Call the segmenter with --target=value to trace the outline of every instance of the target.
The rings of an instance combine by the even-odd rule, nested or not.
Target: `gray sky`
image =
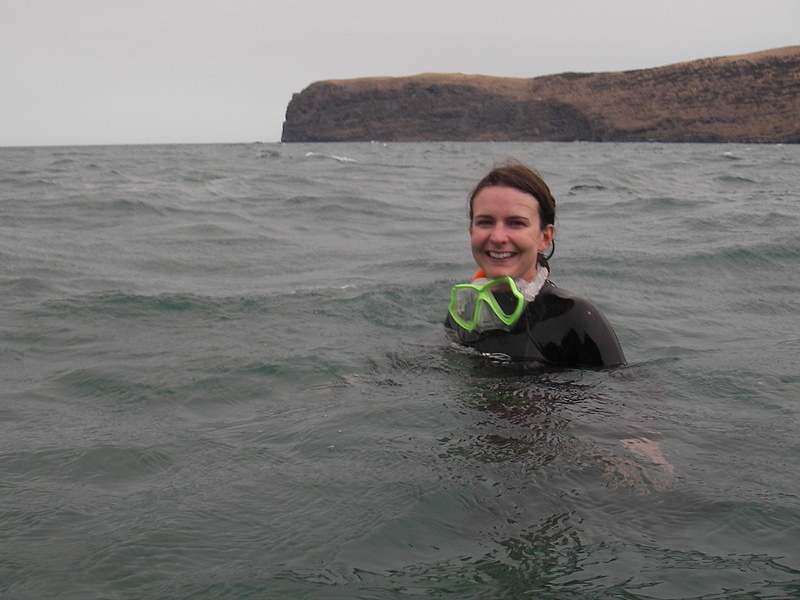
[[[527,77],[570,71],[599,72],[653,67],[695,59],[746,53],[800,44],[800,0],[391,0],[0,0],[0,146],[149,143],[279,142],[286,107],[293,94],[318,80],[379,76],[400,76],[431,72]]]

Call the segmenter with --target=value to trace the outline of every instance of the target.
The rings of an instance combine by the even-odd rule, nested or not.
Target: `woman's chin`
[[[512,268],[508,267],[488,266],[482,266],[484,272],[488,279],[495,279],[507,276],[514,278],[516,278],[516,270]]]
[[[515,280],[521,278],[530,281],[535,277],[537,272],[536,265],[526,268],[519,264],[513,265],[484,264],[480,266],[488,279],[495,279],[508,276]]]

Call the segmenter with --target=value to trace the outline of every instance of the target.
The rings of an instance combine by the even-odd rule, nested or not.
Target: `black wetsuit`
[[[586,300],[557,287],[548,280],[533,301],[528,304],[520,318],[510,331],[496,330],[481,333],[469,332],[454,323],[448,313],[445,325],[457,335],[459,342],[483,353],[504,354],[515,360],[536,362],[552,365],[578,367],[607,367],[624,364],[625,358],[615,333],[604,315]]]

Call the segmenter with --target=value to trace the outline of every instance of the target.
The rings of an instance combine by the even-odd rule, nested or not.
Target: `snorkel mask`
[[[501,330],[510,331],[525,309],[525,298],[511,277],[506,276],[480,284],[458,284],[452,288],[450,304],[448,308],[449,315],[456,324],[466,331],[478,333],[491,330]]]

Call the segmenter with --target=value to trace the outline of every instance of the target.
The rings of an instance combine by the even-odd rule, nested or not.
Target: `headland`
[[[320,81],[293,95],[286,112],[282,142],[407,141],[555,141],[800,143],[800,45],[750,54],[703,59],[654,68],[619,72],[580,73],[570,72],[531,78],[513,78],[457,74],[424,74],[407,77],[385,77]]]

